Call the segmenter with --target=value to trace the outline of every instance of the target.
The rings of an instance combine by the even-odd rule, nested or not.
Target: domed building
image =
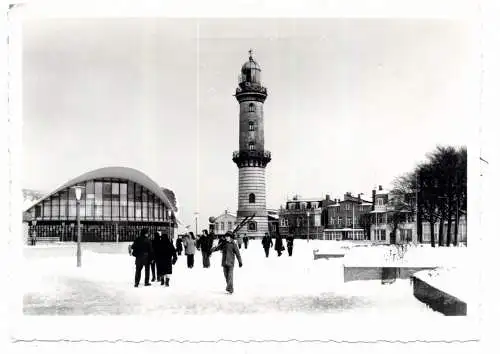
[[[123,167],[107,167],[85,173],[67,182],[60,187],[46,195],[25,210],[23,214],[23,221],[27,222],[29,226],[28,231],[31,236],[35,231],[37,240],[76,241],[77,233],[76,227],[77,209],[77,202],[75,190],[77,186],[82,188],[79,211],[80,217],[82,242],[132,241],[143,227],[147,227],[151,232],[158,231],[172,235],[177,224],[175,214],[177,210],[175,206],[175,195],[171,191],[162,188],[145,174],[137,170]]]

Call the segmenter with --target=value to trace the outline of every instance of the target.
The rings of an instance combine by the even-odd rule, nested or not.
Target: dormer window
[[[249,121],[249,131],[253,131],[255,130],[255,126],[253,121]]]

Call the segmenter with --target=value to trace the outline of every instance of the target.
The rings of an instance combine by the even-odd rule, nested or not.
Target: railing
[[[269,151],[262,151],[246,150],[242,150],[240,151],[234,151],[233,154],[233,159],[252,158],[256,158],[271,159],[271,152]]]

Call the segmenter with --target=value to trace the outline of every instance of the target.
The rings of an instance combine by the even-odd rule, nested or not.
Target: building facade
[[[77,217],[77,201],[74,186],[83,187],[79,205],[82,242],[133,241],[143,227],[148,227],[150,232],[159,231],[172,235],[177,224],[175,216],[175,207],[160,186],[143,173],[133,169],[121,167],[108,167],[86,173],[69,181],[57,189],[51,192],[24,211],[23,218],[29,227],[28,232],[39,240],[46,238],[56,238],[61,241],[76,241],[77,233],[76,227]]]
[[[286,202],[285,207],[282,206],[279,213],[279,226],[280,234],[285,237],[292,234],[295,238],[310,239],[323,239],[324,224],[324,211],[328,205],[334,203],[327,194],[325,198],[300,198],[296,196]]]
[[[239,150],[234,152],[232,159],[239,169],[237,223],[241,222],[246,217],[254,217],[237,233],[260,239],[268,231],[268,214],[266,208],[266,166],[271,160],[271,153],[264,148],[264,130],[263,111],[264,103],[267,97],[267,90],[261,83],[261,69],[258,63],[254,60],[250,51],[249,59],[242,67],[238,85],[235,96],[239,104]]]
[[[214,218],[213,223],[213,230],[215,235],[223,235],[228,231],[233,231],[236,226],[237,226],[237,219],[236,215],[233,214],[228,212],[228,210],[224,210],[226,211],[222,214]]]
[[[350,240],[361,241],[369,239],[369,218],[367,217],[372,210],[372,202],[362,199],[359,193],[356,198],[350,193],[344,193],[344,200],[334,199],[334,202],[326,207],[326,212],[324,236],[324,240]]]
[[[373,191],[374,208],[370,214],[370,240],[376,243],[387,244],[418,243],[416,210],[415,206],[417,202],[414,194],[407,194],[402,201],[397,198],[388,191],[383,189],[381,185],[378,189]],[[458,231],[458,239],[460,243],[466,243],[467,237],[467,230],[466,219],[463,215],[459,220]],[[422,243],[431,243],[431,226],[428,221],[422,220]],[[438,237],[439,223],[435,223],[434,227],[436,242]],[[395,210],[395,205],[402,203],[409,206],[406,208]],[[445,236],[447,231],[447,221],[444,221],[444,231]],[[398,217],[397,230],[393,221],[395,217]],[[455,222],[454,220],[451,225],[453,234]]]

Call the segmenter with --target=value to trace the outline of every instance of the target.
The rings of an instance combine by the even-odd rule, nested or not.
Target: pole
[[[416,229],[415,227],[416,232],[417,242],[419,241],[419,236],[418,231],[419,233],[418,226],[419,228],[418,219],[418,171],[416,174],[416,202],[415,206],[416,210],[415,217],[415,221]]]
[[[309,213],[307,213],[307,242],[309,242]]]
[[[198,221],[198,216],[196,212],[195,221],[195,237],[199,236],[198,235],[198,224],[197,219]]]
[[[80,201],[78,200],[76,201],[76,205],[77,211],[76,209],[77,223],[77,267],[81,267],[81,241],[80,222]]]
[[[354,234],[354,201],[352,204],[352,237],[353,241],[355,239]]]

